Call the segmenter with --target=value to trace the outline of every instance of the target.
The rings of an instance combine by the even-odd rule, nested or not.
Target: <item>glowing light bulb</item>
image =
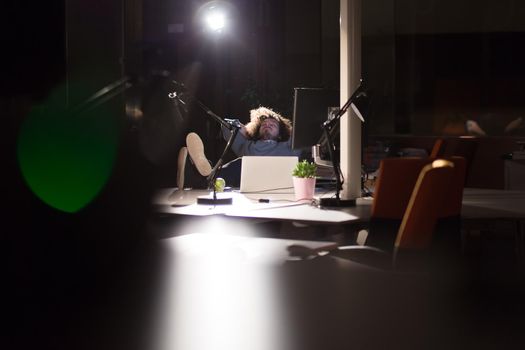
[[[226,22],[225,16],[224,13],[217,11],[213,11],[206,16],[205,21],[208,27],[212,30],[216,32],[219,32],[223,30],[225,26]]]

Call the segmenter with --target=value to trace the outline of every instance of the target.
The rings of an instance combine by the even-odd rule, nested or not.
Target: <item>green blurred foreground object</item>
[[[45,103],[34,107],[26,117],[18,136],[17,149],[18,163],[26,184],[38,198],[51,207],[69,213],[75,213],[90,203],[103,189],[112,173],[117,152],[118,140],[118,127],[115,115],[106,106],[101,106],[96,109],[74,114],[64,108],[62,103],[64,92],[62,87],[54,91]]]
[[[302,178],[314,178],[316,175],[316,164],[312,162],[308,162],[307,160],[303,160],[303,161],[297,163],[297,164],[292,173],[292,176]]]
[[[215,191],[218,192],[223,192],[226,185],[226,183],[224,179],[219,177],[215,181]]]

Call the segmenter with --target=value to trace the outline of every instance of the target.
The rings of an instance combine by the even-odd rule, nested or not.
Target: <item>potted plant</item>
[[[294,187],[295,196],[296,200],[312,199],[315,191],[316,173],[317,167],[315,163],[304,160],[296,164],[292,172]]]

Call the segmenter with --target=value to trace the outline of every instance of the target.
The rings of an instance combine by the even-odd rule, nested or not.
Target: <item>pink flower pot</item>
[[[295,198],[297,201],[302,200],[308,200],[313,198],[315,192],[315,188],[316,178],[303,178],[293,177],[294,190],[295,194]]]

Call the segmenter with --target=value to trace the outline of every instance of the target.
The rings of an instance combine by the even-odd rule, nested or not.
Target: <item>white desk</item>
[[[158,212],[168,214],[197,216],[224,215],[231,217],[240,217],[256,219],[269,219],[310,223],[339,224],[364,221],[369,221],[372,198],[359,198],[356,207],[332,209],[322,209],[312,205],[310,201],[295,201],[292,194],[242,194],[238,192],[228,192],[224,194],[233,197],[233,204],[216,206],[196,204],[197,197],[209,194],[206,190],[186,190],[180,191],[172,188],[160,190],[154,198],[153,203],[156,207]],[[269,199],[269,203],[259,203],[260,198]],[[323,196],[330,196],[330,193]]]
[[[335,209],[321,209],[311,205],[308,201],[295,202],[292,194],[250,194],[246,195],[236,192],[226,193],[233,196],[233,205],[214,206],[196,205],[196,197],[208,194],[206,190],[189,190],[179,191],[172,188],[167,188],[159,191],[154,198],[153,202],[159,212],[182,215],[203,216],[208,215],[221,214],[229,216],[291,220],[311,222],[343,223],[369,220],[372,198],[359,198],[355,207]],[[462,218],[467,219],[525,219],[525,191],[515,190],[505,190],[465,188],[463,199]],[[258,203],[259,198],[271,199],[269,203]],[[323,196],[330,196],[330,193]]]
[[[209,193],[205,191],[176,191],[172,188],[159,191],[153,201],[159,213],[186,217],[222,215],[229,218],[235,218],[253,221],[290,223],[294,227],[309,226],[317,233],[322,232],[328,237],[340,236],[343,241],[339,242],[343,244],[350,225],[352,232],[357,232],[359,225],[370,221],[372,198],[361,198],[357,200],[357,205],[349,208],[329,209],[322,209],[311,205],[308,201],[300,202],[295,202],[292,194],[254,194],[244,195],[237,192],[228,193],[233,196],[233,205],[216,206],[196,205],[197,197]],[[464,230],[469,233],[478,231],[499,232],[511,231],[515,233],[516,251],[519,264],[525,266],[525,191],[517,190],[506,190],[466,188],[463,195],[462,218],[462,225]],[[258,198],[265,198],[270,199],[270,203],[259,203]],[[302,236],[305,230],[300,230]],[[318,227],[314,225],[321,225],[322,229]]]

